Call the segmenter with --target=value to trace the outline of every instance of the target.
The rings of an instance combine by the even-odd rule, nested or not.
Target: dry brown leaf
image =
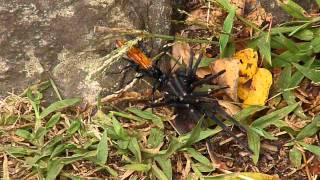
[[[300,117],[294,116],[289,117],[291,118],[287,117],[289,118],[285,118],[285,122],[289,125],[289,127],[296,131],[299,131],[309,123],[311,122],[308,119],[307,121],[299,118]]]
[[[181,63],[188,64],[188,62],[190,58],[190,51],[191,49],[188,43],[180,42],[175,42],[173,46],[172,47],[172,55],[176,60],[180,60],[182,61],[178,63]],[[175,66],[173,65],[177,62],[172,62],[172,66]]]
[[[203,78],[207,75],[208,75],[212,73],[210,69],[210,68],[205,67],[201,67],[200,69],[199,67],[196,73],[196,74],[199,78]]]
[[[220,34],[222,31],[222,26],[225,14],[224,14],[222,9],[218,7],[214,6],[211,6],[209,10],[208,7],[201,7],[192,11],[186,20],[187,23],[195,25],[188,28],[199,29],[204,27],[208,27],[208,29],[212,34],[213,36],[218,38]]]
[[[268,14],[265,10],[260,4],[256,4],[256,6],[255,10],[250,13],[246,18],[251,22],[257,25],[257,26],[261,26],[264,22],[269,21],[270,21],[271,15],[272,14]]]
[[[232,116],[236,115],[241,109],[240,108],[240,107],[228,101],[219,100],[218,102],[220,106],[222,106],[224,108],[226,112]]]
[[[238,101],[237,91],[239,78],[239,72],[240,68],[239,66],[240,64],[238,60],[229,58],[224,58],[226,59],[219,59],[213,62],[210,67],[212,71],[212,73],[217,73],[223,70],[225,70],[227,71],[218,78],[217,79],[217,83],[220,85],[230,86],[225,91],[226,93],[232,100],[237,101]]]
[[[177,60],[179,60],[179,63],[184,63],[182,64],[188,65],[189,64],[191,48],[188,43],[180,42],[175,42],[172,48],[172,56]],[[205,67],[198,68],[196,75],[201,78],[202,78],[211,73],[210,69]],[[197,47],[195,48],[198,49],[206,48],[206,46],[201,45]],[[199,53],[196,52],[194,59],[196,59],[199,57]],[[172,62],[171,65],[174,66],[176,62]],[[178,68],[178,65],[177,67],[174,68]]]
[[[233,4],[236,8],[236,13],[237,15],[242,16],[244,13],[244,11],[246,0],[231,0],[230,3]]]

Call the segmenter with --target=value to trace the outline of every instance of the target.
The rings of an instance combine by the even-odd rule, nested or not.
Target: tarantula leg
[[[167,84],[168,84],[168,85],[170,89],[173,93],[174,95],[180,98],[181,96],[177,90],[176,89],[171,80],[172,79],[170,79]]]
[[[213,74],[205,78],[198,81],[195,81],[197,82],[191,84],[191,88],[194,89],[196,87],[212,81],[214,79],[218,77],[224,73],[225,73],[226,70],[223,70],[215,74]]]
[[[211,90],[206,92],[194,92],[190,94],[190,97],[206,97],[211,94],[220,90],[226,89],[230,87],[228,86],[224,86],[220,87],[216,89]]]
[[[175,84],[181,95],[182,93],[182,96],[186,96],[187,94],[184,88],[183,87],[183,82],[181,82],[180,77],[179,79],[175,73],[173,76],[173,77]]]
[[[227,120],[231,121],[234,125],[238,127],[241,131],[245,133],[247,132],[246,128],[235,119],[222,109],[218,104],[214,104],[214,108],[213,109],[224,118]]]
[[[187,63],[189,63],[187,68],[186,69],[186,76],[191,76],[192,74],[193,60],[195,55],[193,51],[191,49],[190,51],[190,55],[189,62]]]
[[[195,75],[199,65],[203,57],[203,53],[201,53],[198,58],[195,64],[192,69],[192,74],[190,75]]]
[[[250,152],[251,152],[250,148],[249,150],[247,144],[243,143],[233,132],[229,130],[227,126],[214,115],[214,114],[207,110],[205,110],[205,114],[211,119],[219,126],[227,133],[231,136],[243,147]]]

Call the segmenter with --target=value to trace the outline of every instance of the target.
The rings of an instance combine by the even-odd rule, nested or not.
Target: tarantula
[[[227,126],[219,119],[215,116],[215,112],[224,118],[224,119],[229,120],[235,125],[243,132],[247,132],[246,131],[245,127],[240,124],[240,123],[227,113],[221,108],[216,99],[212,97],[212,93],[218,90],[228,88],[224,86],[218,89],[205,91],[206,92],[197,92],[196,88],[200,87],[205,84],[209,84],[215,79],[221,75],[225,72],[225,69],[215,74],[212,74],[204,78],[199,78],[196,76],[196,72],[200,63],[202,58],[201,54],[193,65],[194,58],[194,54],[191,53],[188,66],[184,69],[180,68],[177,71],[167,75],[166,80],[163,80],[165,89],[162,90],[165,94],[163,99],[159,102],[154,102],[146,106],[152,108],[164,106],[174,107],[174,111],[176,114],[176,118],[186,118],[186,114],[188,114],[189,118],[195,120],[199,120],[203,115],[211,119],[226,132],[240,143],[242,143],[236,136],[233,132],[229,130]],[[242,145],[246,147],[243,143]]]

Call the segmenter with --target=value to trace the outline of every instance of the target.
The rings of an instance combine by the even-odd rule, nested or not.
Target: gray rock
[[[103,57],[114,48],[113,41],[106,41],[100,42],[101,36],[97,36],[93,31],[95,26],[119,27],[141,29],[145,29],[151,32],[156,33],[168,34],[170,30],[170,19],[171,13],[170,0],[93,0],[66,0],[62,1],[40,0],[0,0],[0,96],[7,95],[7,92],[12,92],[19,93],[29,86],[36,83],[46,80],[50,77],[54,80],[64,98],[80,96],[91,102],[95,100],[96,96],[102,92],[108,92],[113,91],[115,85],[119,80],[119,75],[107,75],[102,73],[90,78],[88,77],[92,72],[103,64]],[[113,71],[125,63],[123,62],[117,62],[110,69]],[[161,46],[161,41],[155,41],[152,49],[156,50]]]
[[[258,0],[258,1],[265,10],[273,15],[273,23],[275,24],[279,24],[291,20],[292,18],[289,14],[282,10],[282,9],[279,5],[278,0]],[[315,1],[313,0],[294,0],[294,2],[295,2],[301,6],[308,12],[310,12],[310,11],[315,4]]]

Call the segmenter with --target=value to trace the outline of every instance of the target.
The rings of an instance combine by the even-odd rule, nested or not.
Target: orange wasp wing
[[[137,64],[138,64],[144,69],[148,69],[152,67],[152,61],[139,49],[135,47],[133,47],[127,52],[127,56],[133,61]],[[120,40],[116,40],[116,44],[118,48],[123,46],[125,43],[124,41]]]

